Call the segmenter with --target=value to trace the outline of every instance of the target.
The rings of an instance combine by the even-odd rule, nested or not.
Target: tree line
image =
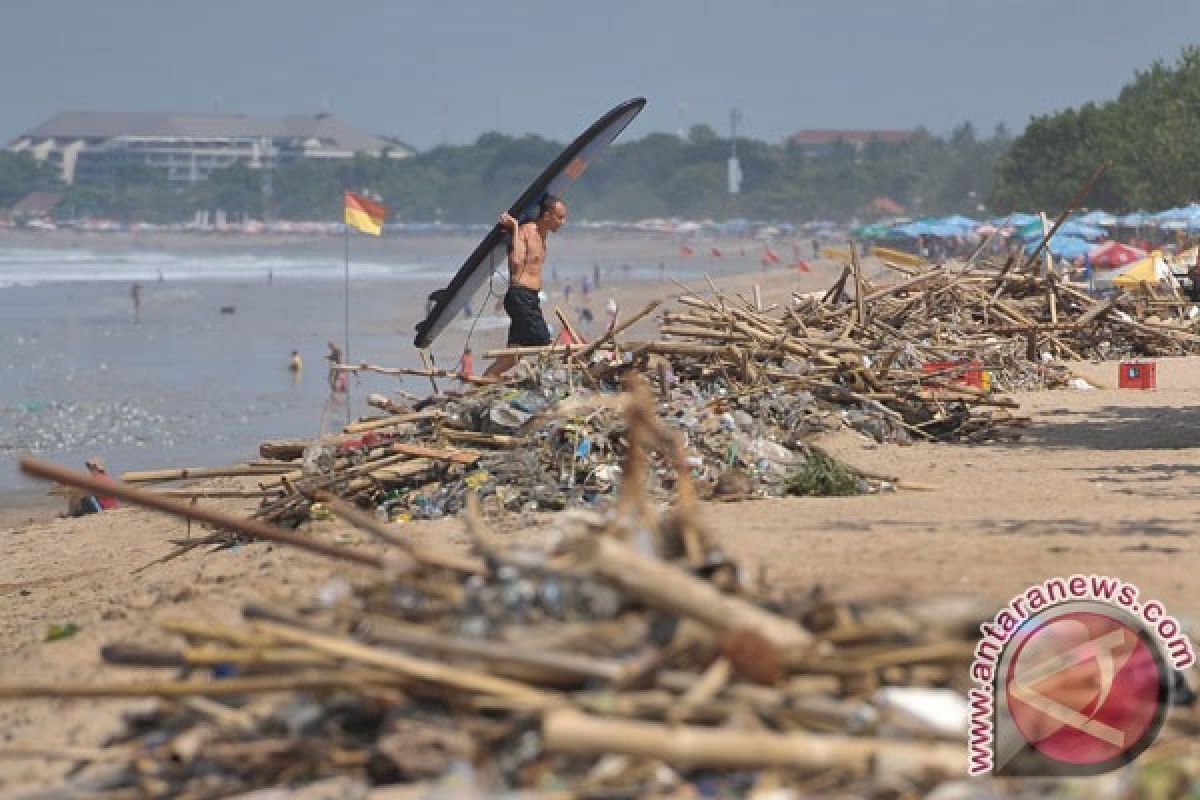
[[[991,164],[1010,142],[1004,129],[982,140],[968,122],[943,139],[920,129],[904,143],[871,142],[859,149],[840,141],[822,155],[812,155],[797,147],[738,137],[737,150],[744,178],[738,196],[727,192],[727,165],[732,143],[704,124],[695,126],[685,136],[657,133],[614,145],[570,191],[569,199],[574,219],[625,221],[657,217],[785,220],[861,218],[873,199],[886,196],[915,214],[958,212],[984,200],[991,189]],[[565,146],[535,135],[516,137],[488,132],[467,146],[442,145],[402,160],[360,154],[345,161],[298,161],[265,174],[240,163],[211,173],[207,180],[184,189],[171,185],[159,170],[135,162],[118,165],[107,180],[57,188],[65,192],[57,214],[69,218],[98,217],[160,223],[186,221],[198,210],[224,209],[233,218],[324,220],[340,218],[343,189],[367,190],[382,197],[397,221],[464,223],[490,222]],[[57,186],[51,170],[20,154],[0,153],[0,205],[7,205],[30,190]]]
[[[998,209],[1061,209],[1102,163],[1112,160],[1112,166],[1084,203],[1088,206],[1121,213],[1141,209],[1155,210],[1184,205],[1200,196],[1200,47],[1186,47],[1175,65],[1156,63],[1148,70],[1136,74],[1114,100],[1033,118],[1025,130],[997,161],[993,202]]]
[[[1194,198],[1200,159],[1200,47],[1190,47],[1173,66],[1157,63],[1122,89],[1115,100],[1034,118],[1015,139],[1001,126],[983,138],[968,121],[943,138],[919,128],[908,140],[892,144],[873,139],[860,149],[842,141],[817,156],[794,145],[739,137],[736,144],[744,178],[738,195],[727,193],[727,162],[734,144],[706,125],[695,125],[685,136],[657,133],[615,144],[569,192],[574,219],[625,221],[657,217],[782,220],[870,220],[887,212],[870,210],[873,199],[889,197],[913,217],[957,213],[986,217],[1018,209],[1060,209],[1103,160],[1114,164],[1086,204],[1115,211],[1180,205]],[[64,192],[58,215],[167,223],[188,220],[196,211],[222,209],[235,218],[325,220],[340,218],[343,189],[367,190],[380,196],[400,222],[490,223],[564,146],[533,134],[517,137],[491,132],[468,145],[442,145],[401,160],[360,154],[346,161],[300,160],[266,174],[237,163],[188,188],[173,187],[159,170],[133,162],[118,167],[107,181],[61,187],[52,169],[23,154],[0,153],[0,208],[34,190],[58,188]]]

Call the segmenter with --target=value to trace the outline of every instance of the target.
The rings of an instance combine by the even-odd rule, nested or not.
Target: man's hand
[[[519,224],[517,220],[507,212],[505,212],[500,215],[499,221],[501,225],[509,229],[514,235],[517,231]]]

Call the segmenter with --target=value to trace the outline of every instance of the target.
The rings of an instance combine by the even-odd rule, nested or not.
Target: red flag
[[[681,256],[691,256],[694,252],[692,248],[686,245],[680,245],[679,251]]]
[[[554,343],[557,345],[567,345],[586,344],[586,342],[581,335],[578,341],[573,337],[568,329],[564,326],[560,331]]]
[[[763,259],[764,263],[779,264],[781,260],[779,256],[775,251],[768,247],[765,249]]]
[[[797,259],[793,266],[799,271],[806,273],[810,273],[811,269],[810,265],[803,259]]]

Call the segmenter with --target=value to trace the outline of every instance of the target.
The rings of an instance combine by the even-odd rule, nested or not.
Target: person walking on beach
[[[538,214],[534,221],[521,224],[508,213],[501,214],[500,223],[512,233],[508,253],[510,284],[504,298],[504,308],[511,321],[507,340],[508,346],[544,346],[552,341],[551,333],[541,312],[539,293],[542,287],[543,268],[546,256],[546,240],[548,235],[559,230],[567,219],[567,207],[561,199],[553,195],[548,195],[540,202]],[[497,358],[484,373],[485,378],[496,378],[516,365],[517,356],[507,355]]]
[[[142,291],[142,287],[140,283],[133,283],[131,290],[131,296],[135,318],[135,322],[140,322],[140,314]]]

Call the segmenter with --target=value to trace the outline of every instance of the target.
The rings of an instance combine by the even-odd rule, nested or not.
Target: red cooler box
[[[1133,360],[1131,361],[1123,361],[1119,363],[1118,387],[1132,389],[1156,389],[1156,361]]]

